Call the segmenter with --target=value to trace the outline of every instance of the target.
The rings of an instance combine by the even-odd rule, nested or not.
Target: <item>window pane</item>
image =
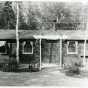
[[[68,47],[68,51],[71,52],[76,52],[76,45],[74,41],[70,41]]]
[[[5,46],[0,46],[0,53],[6,53],[6,51]]]
[[[0,41],[0,53],[6,53],[6,42],[4,41]]]
[[[24,53],[32,53],[32,42],[28,41],[24,42]]]

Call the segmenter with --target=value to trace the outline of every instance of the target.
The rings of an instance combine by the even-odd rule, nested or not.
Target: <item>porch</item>
[[[59,47],[58,51],[60,52],[58,53],[59,57],[58,60],[59,58],[58,66],[63,67],[63,50],[64,52],[63,47],[64,41],[83,41],[83,46],[82,50],[83,50],[82,54],[83,60],[83,65],[84,65],[88,64],[86,62],[86,56],[87,58],[86,54],[86,50],[88,37],[86,34],[85,36],[85,31],[78,30],[77,32],[77,30],[75,31],[74,29],[73,33],[70,29],[69,31],[67,30],[52,31],[48,30],[44,31],[46,30],[38,30],[40,31],[32,30],[34,31],[30,30],[25,30],[27,31],[23,30],[19,30],[19,41],[22,40],[30,40],[28,41],[33,40],[38,40],[39,54],[38,52],[39,57],[36,58],[39,58],[39,68],[41,71],[42,67],[42,44],[43,40],[49,41],[53,43],[56,43],[54,42],[59,41],[58,45],[59,44],[58,48]],[[12,40],[10,41],[16,40],[16,34],[15,30],[6,30],[8,31],[1,30],[0,35],[0,40],[3,41]],[[17,50],[16,52],[18,52]],[[51,54],[52,56],[52,53]],[[16,59],[17,61],[17,58]]]

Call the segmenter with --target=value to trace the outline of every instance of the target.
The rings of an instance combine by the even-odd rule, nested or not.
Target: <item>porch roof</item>
[[[80,30],[59,30],[55,31],[51,30],[53,31],[49,30],[19,30],[19,38],[22,39],[41,39],[39,38],[44,39],[56,40],[62,38],[62,39],[75,40],[82,40],[87,39],[88,41],[88,31]],[[16,39],[16,31],[14,30],[0,30],[0,39]]]
[[[82,30],[59,30],[55,31],[51,30],[27,30],[29,31],[25,31],[21,34],[20,38],[22,39],[26,39],[31,37],[31,36],[35,39],[41,38],[42,39],[46,39],[55,40],[59,39],[63,38],[61,39],[75,40],[82,40],[87,39],[88,41],[88,31]]]
[[[16,31],[14,30],[9,30],[1,29],[0,32],[0,39],[4,39],[2,40],[7,39],[16,39]],[[23,31],[21,30],[18,32],[21,33]]]
[[[16,35],[15,37],[15,30],[0,30],[0,39],[15,39]]]
[[[75,40],[83,40],[87,39],[88,41],[88,31],[84,30],[59,30],[58,29],[57,34],[61,35],[62,39]]]

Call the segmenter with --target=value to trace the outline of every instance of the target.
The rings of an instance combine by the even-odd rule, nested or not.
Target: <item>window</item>
[[[68,41],[67,44],[67,54],[77,54],[78,52],[78,47],[77,49],[78,42],[76,41]]]
[[[33,42],[31,41],[24,41],[23,44],[23,54],[33,54]]]
[[[7,54],[6,43],[6,41],[0,41],[0,54]]]

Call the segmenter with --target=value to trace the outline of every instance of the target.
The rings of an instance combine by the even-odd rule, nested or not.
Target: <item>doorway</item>
[[[44,66],[49,67],[55,66],[60,64],[59,63],[60,61],[59,62],[60,58],[60,51],[59,53],[60,49],[59,46],[60,48],[59,43],[59,41],[55,40],[43,40],[42,43],[42,65],[46,65]]]

